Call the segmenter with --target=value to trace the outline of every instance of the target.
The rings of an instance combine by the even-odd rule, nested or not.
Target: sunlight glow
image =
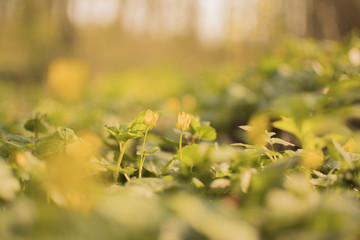
[[[70,0],[68,8],[68,14],[70,18],[75,24],[79,26],[83,26],[89,24],[103,25],[107,25],[113,22],[117,18],[118,9],[120,6],[120,2],[117,0]]]
[[[241,0],[185,0],[181,1],[171,0],[158,0],[154,6],[146,0],[133,0],[129,1],[107,0],[71,0],[68,11],[71,20],[80,27],[95,25],[106,26],[120,20],[120,24],[126,32],[137,35],[141,35],[145,34],[154,37],[159,37],[164,38],[188,33],[193,30],[200,41],[206,45],[215,46],[227,41],[237,42],[251,36],[258,24],[258,0],[249,1]]]

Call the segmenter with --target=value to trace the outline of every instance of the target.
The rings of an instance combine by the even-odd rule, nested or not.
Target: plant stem
[[[149,128],[150,127],[147,127],[145,133],[143,141],[141,156],[140,160],[139,171],[139,176],[137,177],[142,178],[142,172],[143,166],[146,156],[144,156],[144,152],[146,140]]]
[[[274,147],[272,143],[270,141],[271,148],[273,152],[274,153],[275,153],[273,156],[275,161],[277,161],[276,153]]]
[[[131,181],[129,177],[128,178],[127,174],[124,173],[124,175],[127,181],[130,182]]]
[[[114,183],[117,183],[118,175],[119,177],[119,171],[118,169],[120,168],[122,160],[123,157],[128,143],[128,141],[124,142],[126,143],[120,142],[119,143],[119,150],[120,152],[119,157],[117,162],[116,171],[114,177]]]
[[[37,128],[35,128],[34,133],[35,142],[38,138],[38,132]]]
[[[182,129],[180,133],[179,146],[180,160],[181,164],[182,162],[182,139],[183,131]]]

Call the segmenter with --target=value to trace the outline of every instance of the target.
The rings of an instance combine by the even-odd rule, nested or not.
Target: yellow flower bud
[[[27,165],[27,160],[24,154],[25,153],[20,152],[16,152],[14,158],[15,156],[15,161],[21,168],[25,168]]]
[[[184,130],[188,129],[192,118],[190,114],[183,112],[179,112],[178,119],[177,118],[177,123],[175,125],[178,129],[183,130]]]
[[[144,123],[147,127],[151,128],[149,127],[155,127],[156,125],[156,123],[159,117],[159,114],[154,112],[149,109],[148,109],[145,114],[144,121]]]

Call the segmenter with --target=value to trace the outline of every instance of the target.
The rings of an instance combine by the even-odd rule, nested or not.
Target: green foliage
[[[48,119],[55,119],[58,114],[70,119],[62,128],[54,120],[46,122],[43,114],[24,122],[9,111],[13,119],[0,118],[1,141],[0,146],[0,239],[249,239],[359,239],[360,212],[359,207],[360,192],[359,64],[349,56],[351,49],[358,49],[359,39],[355,38],[343,45],[335,43],[321,43],[310,40],[287,40],[271,55],[220,88],[213,87],[210,99],[195,90],[195,84],[187,86],[198,99],[197,111],[202,118],[211,121],[212,125],[193,116],[189,129],[180,132],[173,128],[176,113],[165,111],[156,124],[158,115],[145,125],[145,110],[124,125],[129,114],[114,99],[104,98],[103,103],[89,101],[87,106],[64,107],[55,114],[50,103]],[[118,124],[101,129],[102,124],[111,122],[115,117]],[[89,109],[94,111],[93,119],[82,116]],[[131,110],[143,108],[133,103]],[[90,128],[94,133],[88,134]]]
[[[144,151],[144,156],[148,156],[153,155],[161,150],[160,149],[158,146],[153,146],[150,148],[145,148]],[[137,151],[136,154],[140,156],[141,155],[141,151]]]
[[[18,179],[17,179],[13,176],[9,167],[4,163],[3,159],[0,159],[0,180],[1,178],[0,185],[0,199],[10,201],[14,199],[16,195],[16,194],[20,189],[20,185]]]
[[[47,127],[46,129],[44,118],[45,120],[45,115],[43,115],[37,114],[36,117],[29,120],[25,123],[24,128],[28,131],[32,132],[36,134],[41,133],[46,133],[47,131]]]
[[[190,125],[191,133],[200,141],[211,141],[215,140],[217,136],[216,131],[214,128],[208,125],[204,125],[207,123],[200,123],[199,119],[193,118]]]
[[[24,149],[30,147],[30,148],[34,148],[36,147],[34,144],[34,139],[32,136],[28,136],[18,135],[7,134],[5,139],[1,141],[12,146],[18,149]]]
[[[65,128],[61,127],[58,127],[57,131],[47,136],[40,138],[36,146],[35,154],[40,158],[46,158],[57,155],[57,154],[61,153],[66,152],[68,145],[76,141],[77,141],[77,137],[72,129]]]

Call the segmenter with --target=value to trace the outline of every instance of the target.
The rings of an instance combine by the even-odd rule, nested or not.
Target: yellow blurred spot
[[[68,207],[72,209],[77,210],[85,214],[89,212],[93,204],[91,200],[90,202],[88,198],[87,200],[87,196],[79,192],[75,191],[62,192],[54,191],[49,191],[49,196],[53,202],[60,206],[64,207]]]
[[[27,160],[23,152],[19,151],[13,151],[10,155],[7,161],[9,162],[13,162],[17,164],[19,167],[24,168],[27,166]]]
[[[313,70],[320,76],[323,75],[324,71],[324,69],[322,65],[317,61],[313,61],[315,62],[312,62],[312,66]]]
[[[357,145],[356,141],[352,138],[351,137],[343,147],[343,150],[346,152],[351,152],[349,153],[355,152],[356,149],[358,144]]]
[[[268,130],[269,124],[269,117],[265,115],[261,114],[263,115],[256,115],[252,117],[249,121],[248,125],[249,125],[251,130],[247,131],[247,135],[251,143],[259,145],[264,145],[266,142],[266,132],[264,131]]]
[[[171,112],[178,112],[181,106],[180,101],[176,98],[171,98],[166,101],[166,105],[167,109]]]
[[[182,105],[184,109],[188,111],[192,110],[196,107],[197,103],[197,102],[196,98],[192,95],[188,94],[182,97]]]
[[[317,150],[304,150],[304,154],[302,159],[302,163],[305,167],[313,169],[315,169],[321,166],[324,160],[324,156],[322,151],[319,149],[315,149]]]
[[[87,83],[89,79],[90,71],[87,65],[83,62],[79,60],[73,59],[67,59],[57,59],[52,62],[49,66],[47,80],[47,85],[51,93],[57,98],[64,101],[70,102],[78,100],[82,95]]]
[[[78,140],[67,146],[66,153],[58,155],[48,160],[46,171],[42,177],[43,186],[48,193],[51,200],[58,205],[71,208],[82,213],[86,213],[90,211],[92,207],[96,202],[99,193],[100,185],[95,179],[100,170],[95,162],[90,161],[90,152],[87,146]]]
[[[170,66],[161,66],[157,65],[155,66],[124,70],[120,72],[115,72],[99,75],[98,84],[94,90],[98,93],[101,92],[105,95],[112,96],[117,96],[123,99],[135,100],[141,103],[146,103],[148,104],[155,101],[159,101],[176,95],[183,90],[185,83],[181,74],[177,69]]]
[[[92,152],[94,152],[98,150],[102,145],[102,141],[100,137],[96,134],[90,131],[79,131],[81,132],[77,132],[77,136],[81,138],[85,143],[89,145],[89,149],[92,149]]]
[[[22,152],[16,152],[15,155],[15,161],[20,167],[25,168],[27,165],[27,160],[25,156]]]
[[[348,54],[349,61],[354,65],[359,66],[360,64],[360,53],[359,49],[355,48],[354,48],[350,49],[350,50]]]
[[[67,111],[63,112],[61,117],[63,122],[66,123],[68,123],[72,121],[73,115],[69,112],[71,111]]]
[[[217,178],[219,179],[215,179],[211,184],[210,187],[214,189],[219,188],[226,188],[230,186],[230,180],[223,178]]]

